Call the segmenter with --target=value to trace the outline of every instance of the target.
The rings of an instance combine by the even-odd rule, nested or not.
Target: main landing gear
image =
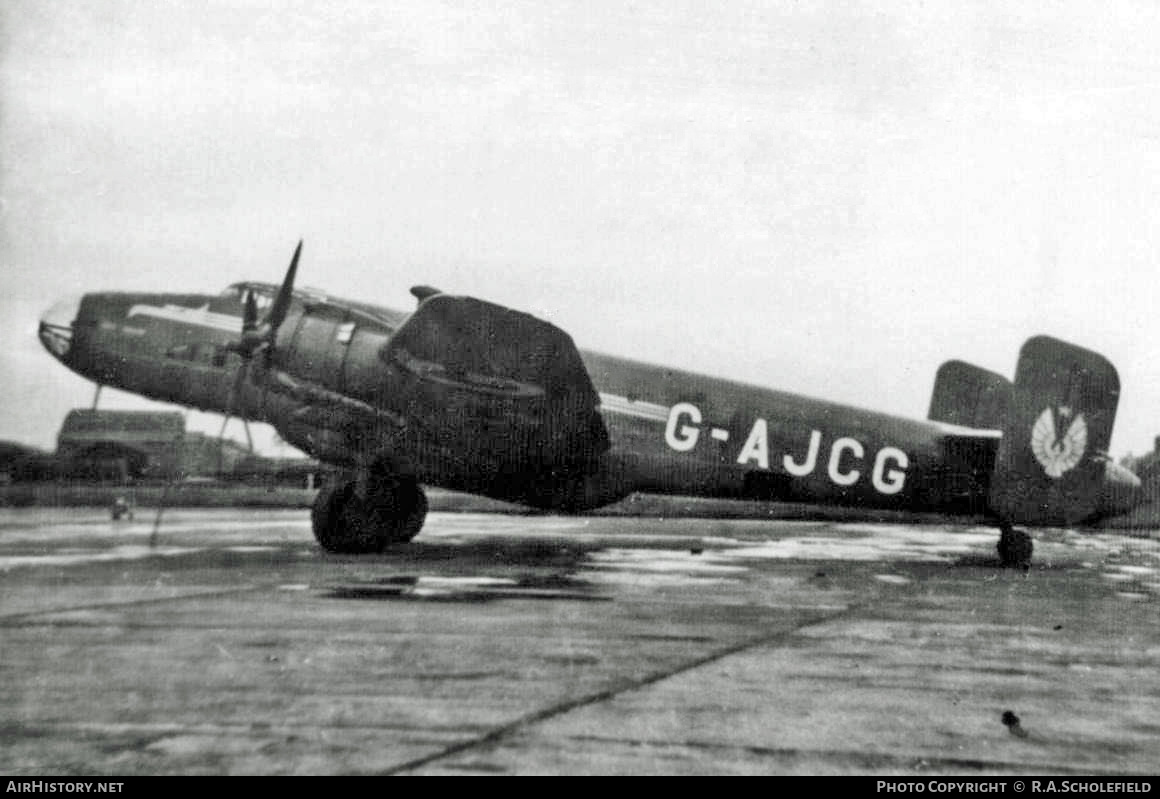
[[[1033,541],[1029,534],[1024,531],[1016,529],[1006,522],[1000,524],[1000,537],[997,547],[1001,565],[1010,568],[1020,568],[1025,571],[1029,570],[1033,551]]]
[[[355,480],[339,481],[323,488],[317,496],[312,512],[313,533],[322,548],[333,553],[360,554],[381,552],[387,545],[408,542],[418,534],[424,522],[428,507],[425,494],[414,478],[395,475],[372,474],[363,481]]]

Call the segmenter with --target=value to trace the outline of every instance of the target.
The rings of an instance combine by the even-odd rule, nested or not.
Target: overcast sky
[[[52,448],[65,411],[91,402],[92,388],[51,359],[35,339],[36,319],[61,294],[99,289],[215,291],[239,279],[280,280],[296,240],[306,238],[300,283],[398,308],[412,308],[408,286],[422,282],[527,310],[565,327],[581,346],[910,416],[924,417],[937,365],[955,356],[1011,376],[1022,340],[1046,332],[1102,352],[1119,367],[1123,388],[1112,452],[1145,451],[1160,428],[1160,303],[1160,6],[1155,3],[956,3],[634,2],[358,3],[5,2],[0,6],[3,24],[0,285],[0,436]],[[143,402],[106,390],[104,407],[142,407]],[[193,413],[191,425],[216,432],[219,419]]]

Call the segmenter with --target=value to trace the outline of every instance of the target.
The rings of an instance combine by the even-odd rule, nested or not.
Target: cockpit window
[[[279,286],[271,284],[247,282],[241,282],[229,285],[219,296],[244,301],[246,293],[252,291],[259,303],[260,308],[272,302],[279,290]],[[319,289],[308,287],[299,287],[294,289],[293,296],[298,299],[313,302],[328,302],[328,294]]]
[[[267,285],[248,283],[234,283],[218,295],[221,297],[233,300],[240,304],[244,304],[246,295],[251,292],[254,294],[258,310],[262,311],[270,306],[276,293],[276,287]]]

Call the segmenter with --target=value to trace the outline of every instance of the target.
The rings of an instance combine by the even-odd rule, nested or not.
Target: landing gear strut
[[[333,553],[360,554],[381,552],[388,544],[408,542],[418,534],[424,522],[428,506],[425,495],[414,478],[392,475],[373,475],[367,478],[365,490],[360,491],[358,481],[337,482],[320,491],[313,507],[312,516],[314,535],[322,548]]]
[[[1029,534],[1022,530],[1018,530],[1006,523],[1000,523],[1000,537],[997,547],[1002,566],[1010,568],[1021,568],[1026,571],[1030,566],[1033,549],[1033,541]]]

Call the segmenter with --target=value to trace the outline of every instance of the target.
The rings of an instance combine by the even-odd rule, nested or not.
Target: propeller
[[[279,328],[285,319],[293,299],[293,286],[303,244],[300,240],[295,250],[285,278],[265,319],[260,324],[257,320],[257,305],[252,291],[247,292],[244,311],[241,340],[229,346],[231,350],[237,352],[247,359],[260,349],[272,347]]]
[[[258,312],[256,300],[253,291],[248,290],[245,297],[244,311],[242,332],[243,338],[248,334],[253,334],[258,329],[258,321],[257,316]]]
[[[222,469],[222,444],[226,426],[234,414],[236,403],[244,382],[248,379],[254,354],[264,350],[268,362],[279,329],[288,314],[293,298],[293,288],[303,243],[300,239],[293,254],[289,268],[272,305],[264,320],[259,321],[257,303],[253,290],[248,290],[245,296],[240,340],[227,344],[225,348],[240,355],[242,360],[228,394],[223,422],[219,437],[219,473]],[[247,420],[242,416],[250,452],[254,452],[252,440]]]

